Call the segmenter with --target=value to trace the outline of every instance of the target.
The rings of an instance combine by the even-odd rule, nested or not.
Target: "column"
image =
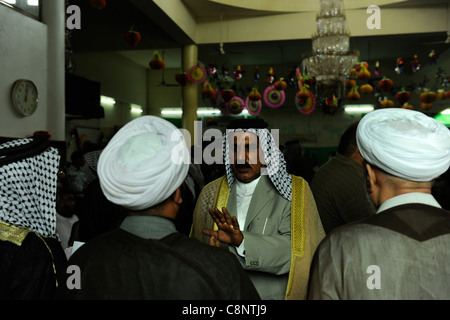
[[[198,95],[198,84],[189,82],[186,86],[182,87],[182,108],[183,112],[182,119],[182,127],[188,131],[190,135],[191,139],[191,145],[198,144],[198,140],[202,138],[198,134],[194,134],[194,124],[197,119]],[[197,65],[198,61],[198,49],[197,45],[193,44],[191,45],[187,45],[183,47],[182,56],[182,66],[184,71],[187,72],[192,66]]]
[[[48,75],[48,116],[47,114],[48,129],[52,134],[52,140],[65,141],[65,37],[65,1],[58,1],[44,1],[42,4],[42,17],[43,21],[47,26]]]

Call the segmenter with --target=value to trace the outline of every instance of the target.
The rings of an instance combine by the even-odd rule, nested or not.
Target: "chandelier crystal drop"
[[[342,98],[345,79],[358,60],[359,54],[355,52],[350,52],[350,37],[346,25],[346,19],[343,13],[343,4],[342,0],[320,0],[320,14],[316,17],[317,33],[312,36],[312,53],[308,55],[303,59],[302,64],[303,70],[316,78],[316,94],[320,97],[329,97],[334,96],[338,98]]]

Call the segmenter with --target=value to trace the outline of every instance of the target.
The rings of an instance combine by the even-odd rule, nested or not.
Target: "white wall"
[[[0,7],[0,137],[20,138],[32,135],[36,131],[43,130],[52,132],[52,140],[64,141],[64,71],[64,26],[65,20],[64,3],[60,1],[43,0],[42,5],[43,18],[48,24],[33,19],[1,4]],[[37,86],[39,97],[39,104],[35,113],[28,117],[23,117],[17,114],[13,108],[10,97],[12,85],[17,79],[28,79],[33,81]]]
[[[48,82],[48,78],[47,71],[48,67],[47,54],[47,26],[40,22],[19,13],[0,4],[0,118],[0,136],[7,137],[15,137],[19,138],[31,135],[36,131],[41,130],[48,130],[47,116],[48,108],[47,102]],[[24,118],[18,115],[13,108],[10,97],[11,87],[16,80],[21,78],[30,79],[36,84],[39,94],[39,104],[37,110],[33,115]]]

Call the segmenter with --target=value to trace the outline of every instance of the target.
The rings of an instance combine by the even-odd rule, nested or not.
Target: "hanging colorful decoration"
[[[273,84],[275,80],[275,73],[273,68],[271,67],[270,66],[269,71],[267,75],[267,81],[269,84]]]
[[[324,113],[325,114],[334,114],[339,108],[341,104],[342,100],[343,99],[339,99],[334,95],[330,98],[321,98],[318,105],[322,110]]]
[[[368,84],[364,84],[360,86],[360,92],[364,94],[369,94],[373,92],[373,88],[372,85],[371,85],[367,83]]]
[[[230,71],[225,62],[222,65],[222,74],[224,78],[227,78],[229,76],[230,72]]]
[[[369,70],[368,69],[369,66],[367,62],[361,62],[359,66],[360,66],[358,71],[358,68],[356,68],[357,71],[357,75],[358,79],[369,79],[371,76],[371,74]]]
[[[224,100],[224,101],[228,103],[234,96],[235,98],[235,94],[234,90],[230,89],[226,89],[221,92],[221,95]]]
[[[446,99],[446,93],[444,89],[438,89],[437,92],[437,99],[440,100]]]
[[[383,90],[386,91],[386,92],[391,90],[393,86],[393,82],[390,78],[384,77],[378,82],[378,86]]]
[[[102,9],[105,7],[106,7],[106,0],[89,0],[89,3],[91,7],[101,10]]]
[[[193,83],[201,83],[205,81],[207,76],[207,73],[205,68],[201,66],[197,65],[191,67],[188,73],[190,77],[190,81]]]
[[[272,108],[277,108],[283,105],[283,104],[285,100],[285,92],[282,90],[277,90],[273,85],[266,88],[263,95],[266,105]]]
[[[347,79],[345,82],[345,88],[350,89],[354,87],[357,83],[355,79]]]
[[[437,98],[437,94],[434,92],[426,88],[424,88],[424,91],[420,94],[419,98],[421,101],[421,108],[425,109],[423,110],[428,110],[432,108],[433,104],[433,103]]]
[[[401,107],[402,108],[412,110],[414,110],[414,105],[413,107],[410,103],[409,105],[409,102],[405,102]]]
[[[296,87],[296,77],[294,68],[290,69],[288,76],[287,81],[289,87]]]
[[[129,46],[133,48],[134,48],[138,45],[141,40],[141,34],[133,28],[135,27],[133,26],[131,26],[129,30],[125,35],[125,39]]]
[[[374,71],[375,74],[378,78],[380,75],[380,65],[379,61],[376,61]]]
[[[217,78],[217,74],[218,68],[215,62],[216,61],[212,61],[208,66],[209,76],[210,80],[213,80]]]
[[[437,60],[437,53],[436,55],[435,50],[431,50],[429,54],[429,63],[432,64],[436,64]]]
[[[248,111],[250,115],[255,116],[259,114],[262,108],[262,101],[260,100],[251,100],[248,96],[245,103],[245,106]]]
[[[410,92],[406,91],[404,87],[402,87],[402,89],[395,94],[395,98],[399,103],[402,106],[407,102],[410,100],[411,96]]]
[[[411,67],[413,72],[415,72],[419,70],[421,66],[418,59],[418,55],[416,53],[413,57],[413,60],[411,62]]]
[[[402,58],[400,57],[398,58],[397,59],[395,71],[397,74],[401,74],[403,71],[404,67],[404,63]]]
[[[306,85],[305,84],[309,86],[309,88],[312,88],[315,82],[315,77],[311,76],[313,75],[305,74],[307,75],[302,76],[301,81],[302,85]]]
[[[394,106],[394,101],[391,100],[386,97],[385,96],[381,102],[380,101],[381,107],[386,108],[393,108]]]
[[[229,100],[227,104],[227,108],[230,113],[235,115],[240,114],[243,110],[245,106],[244,100],[239,97],[235,96]]]
[[[254,87],[250,93],[248,97],[251,101],[256,101],[261,100],[262,97],[257,88],[258,87]]]
[[[309,98],[310,98],[311,94],[309,90],[308,90],[306,85],[304,85],[300,87],[300,91],[297,94],[297,98],[300,99],[305,100]]]
[[[299,97],[299,94],[296,95],[295,102],[297,110],[302,113],[306,115],[312,113],[315,109],[316,102],[314,94],[310,91],[308,89],[309,95],[309,97],[305,99]]]
[[[212,99],[216,96],[216,92],[213,88],[209,81],[205,81],[204,86],[202,90],[201,94],[204,99]]]
[[[302,83],[303,78],[302,76],[299,68],[297,68],[296,71],[298,87],[299,87],[299,91],[296,95],[295,100],[295,104],[297,108],[298,111],[304,114],[310,114],[313,110],[314,112],[316,102],[314,94],[309,90],[308,89],[308,85]]]
[[[276,90],[285,90],[287,87],[287,83],[288,82],[284,81],[284,78],[280,78],[280,80],[276,81],[275,80],[274,86]]]
[[[358,91],[358,87],[356,84],[350,91],[347,95],[347,99],[355,101],[360,99],[360,95]]]
[[[190,79],[190,78],[189,74],[186,73],[181,70],[180,73],[176,74],[175,77],[176,82],[180,84],[182,87],[186,86]]]
[[[154,56],[152,60],[151,60],[149,64],[150,68],[155,70],[162,69],[165,67],[165,63],[162,58],[158,51],[154,51]]]
[[[241,80],[243,77],[245,72],[244,71],[242,67],[243,66],[238,65],[234,71],[234,75],[236,80]]]
[[[214,95],[210,95],[208,100],[208,97],[204,97],[205,100],[206,98],[206,102],[209,102],[209,105],[214,108],[219,108],[219,105],[218,100],[220,96],[219,90],[214,90]]]
[[[258,82],[258,81],[260,77],[259,67],[255,67],[254,74],[254,79],[255,83]]]

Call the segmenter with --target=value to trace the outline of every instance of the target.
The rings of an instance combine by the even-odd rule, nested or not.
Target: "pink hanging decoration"
[[[283,105],[283,104],[285,100],[285,92],[282,90],[277,90],[273,85],[271,86],[270,86],[265,89],[263,97],[266,104],[267,105],[272,108],[277,108]]]

